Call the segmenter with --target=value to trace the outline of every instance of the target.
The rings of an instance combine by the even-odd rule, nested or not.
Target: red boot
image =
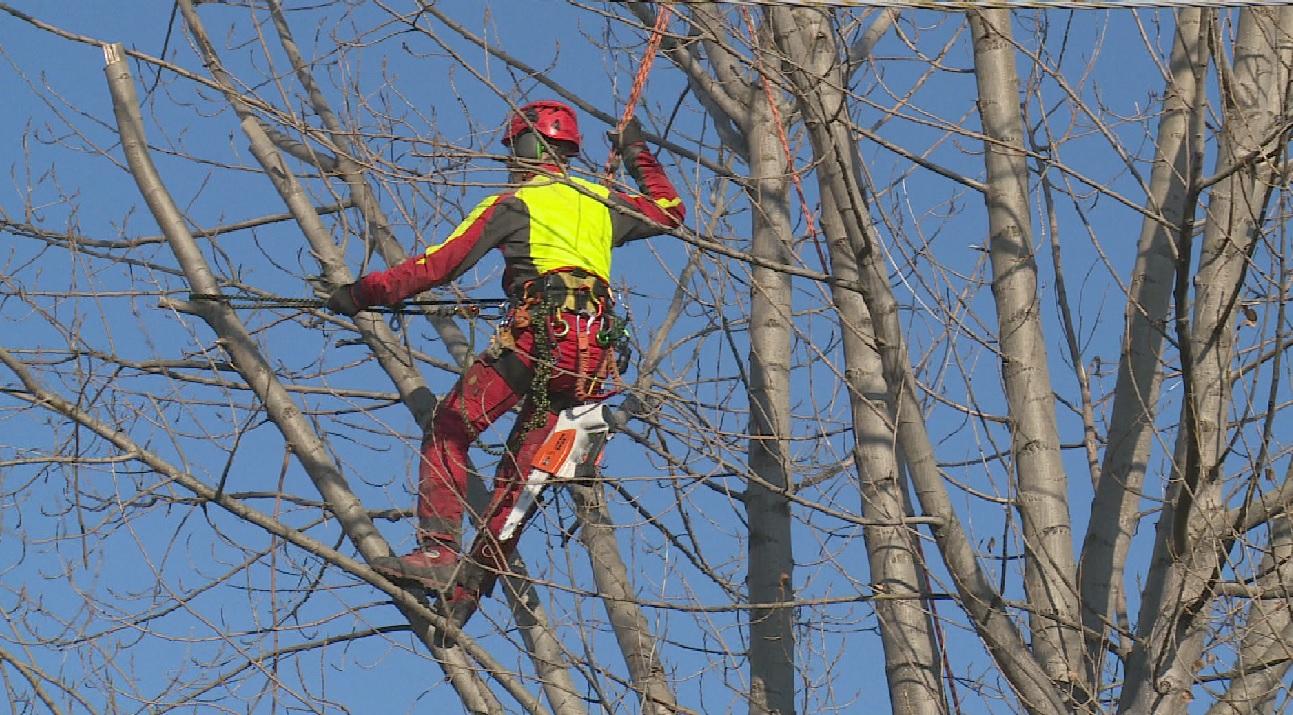
[[[419,531],[420,546],[409,554],[399,557],[393,556],[379,557],[372,560],[371,565],[375,571],[402,585],[416,585],[430,590],[447,591],[453,584],[459,558],[457,539],[451,534]]]

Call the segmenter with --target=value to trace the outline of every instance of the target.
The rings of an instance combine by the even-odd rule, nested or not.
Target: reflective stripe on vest
[[[468,228],[472,226],[481,215],[500,200],[501,195],[493,195],[480,202],[458,225],[452,233],[441,243],[428,247],[422,257],[417,260],[418,265],[425,264],[428,258],[449,244],[463,234]]]
[[[609,188],[581,179],[568,177],[559,181],[546,177],[538,177],[515,192],[515,196],[525,203],[529,216],[529,242],[530,256],[538,273],[542,274],[559,268],[572,267],[582,268],[609,282],[613,236],[610,210],[607,202],[610,192]]]

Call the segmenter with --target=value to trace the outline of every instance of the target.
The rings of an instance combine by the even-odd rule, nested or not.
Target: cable
[[[1083,10],[1164,9],[1193,7],[1206,8],[1240,8],[1291,5],[1293,0],[675,0],[676,5],[686,5],[716,2],[722,4],[746,6],[792,6],[804,8],[824,7],[831,8],[877,8],[918,9],[954,12],[976,9],[1038,10],[1055,9]]]
[[[368,307],[364,311],[397,315],[415,315],[424,314],[454,316],[492,320],[501,319],[506,310],[507,300],[492,298],[478,299],[464,298],[460,299],[417,299],[407,300],[397,305]],[[315,298],[301,298],[244,294],[229,294],[189,293],[189,301],[209,301],[222,303],[233,309],[318,309],[326,306],[326,300]]]

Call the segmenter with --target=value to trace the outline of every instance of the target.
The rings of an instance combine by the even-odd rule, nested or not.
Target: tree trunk
[[[868,520],[889,525],[864,527],[872,590],[886,599],[874,602],[884,654],[891,709],[895,715],[921,715],[947,712],[940,680],[940,667],[931,617],[920,599],[922,560],[914,527],[902,524],[907,512],[897,455],[893,418],[886,401],[886,387],[870,314],[861,294],[836,285],[831,290],[840,324],[845,362],[844,374],[850,399],[854,433],[854,452],[860,484],[862,514]],[[781,53],[789,58],[799,106],[813,144],[819,183],[838,188],[857,174],[854,149],[845,102],[843,58],[822,12],[778,8],[771,12]],[[844,225],[851,213],[834,198],[845,191],[822,192],[821,226],[828,242],[832,276],[854,284],[860,276]]]
[[[1003,378],[1010,421],[1017,496],[1025,555],[1025,582],[1034,654],[1052,680],[1074,688],[1074,700],[1080,704],[1090,700],[1081,667],[1081,640],[1074,626],[1079,620],[1072,533],[1067,498],[1067,479],[1061,456],[1037,285],[1037,268],[1034,253],[1017,67],[1009,10],[982,10],[969,13],[983,131],[992,141],[985,142],[989,241]]]
[[[739,128],[743,146],[735,145],[737,131],[720,130],[735,152],[746,156],[750,169],[746,190],[751,202],[752,226],[751,257],[766,264],[751,269],[750,353],[747,390],[750,413],[749,467],[751,475],[744,502],[749,524],[747,590],[751,604],[781,604],[794,600],[790,502],[791,476],[787,441],[790,435],[789,374],[792,335],[790,275],[764,266],[790,264],[792,232],[787,201],[789,163],[771,102],[780,95],[766,84],[764,61],[756,56],[757,75],[751,83],[741,73],[742,57],[726,45],[722,10],[716,5],[697,4],[689,7],[689,21],[698,28],[706,28],[705,57],[713,76],[707,75],[687,46],[674,45],[668,54],[687,75],[691,86],[719,126]],[[749,629],[750,713],[761,714],[793,714],[796,676],[795,663],[794,608],[782,605],[751,608]],[[631,9],[645,21],[654,21],[644,5],[632,4]],[[756,29],[753,41],[762,47],[764,39]]]
[[[886,383],[888,408],[895,417],[899,448],[907,460],[916,496],[924,512],[941,520],[933,531],[939,550],[956,587],[960,601],[988,650],[1026,708],[1035,713],[1064,714],[1067,710],[1049,677],[1030,654],[1001,597],[987,580],[964,528],[956,514],[937,465],[919,401],[915,400],[916,388],[898,318],[898,306],[876,257],[880,249],[873,225],[856,226],[862,237],[850,236],[851,246],[858,258],[864,297],[873,320]],[[861,206],[860,197],[855,197],[850,206]],[[846,224],[851,234],[856,227]]]
[[[961,603],[988,650],[1023,703],[1036,713],[1062,713],[1065,709],[1058,693],[1047,675],[1033,659],[1005,608],[1001,597],[988,582],[964,528],[956,514],[935,459],[933,447],[924,420],[898,316],[898,306],[880,259],[879,237],[866,210],[859,175],[851,165],[843,165],[846,180],[831,185],[818,183],[823,195],[830,193],[835,206],[847,213],[841,224],[847,233],[849,250],[856,256],[862,294],[873,321],[878,352],[884,372],[887,410],[893,416],[899,449],[909,465],[914,490],[924,512],[941,520],[934,530],[935,541],[961,598]],[[818,162],[831,159],[817,156]]]
[[[1231,435],[1231,389],[1236,305],[1270,192],[1271,166],[1266,157],[1283,146],[1293,45],[1293,9],[1283,7],[1242,9],[1234,49],[1233,70],[1223,91],[1225,122],[1218,147],[1216,181],[1209,196],[1199,268],[1194,279],[1193,326],[1185,322],[1191,253],[1188,227],[1178,239],[1176,295],[1182,368],[1185,391],[1173,481],[1156,533],[1157,540],[1137,626],[1138,638],[1127,666],[1127,677],[1120,712],[1177,712],[1185,705],[1196,677],[1203,646],[1210,590],[1233,539],[1227,522],[1222,468]]]
[[[552,628],[535,586],[522,559],[514,554],[509,563],[510,572],[500,580],[513,616],[535,668],[535,674],[555,715],[585,715],[587,709],[570,673],[569,655]]]
[[[794,599],[790,503],[786,495],[791,488],[788,438],[790,433],[789,380],[792,331],[790,277],[782,272],[756,267],[751,270],[749,384],[750,426],[749,463],[752,477],[744,495],[749,524],[747,587],[751,604],[787,603]],[[752,215],[752,256],[786,264],[791,263],[789,242],[792,232],[788,212],[788,162],[766,102],[759,102],[748,134]],[[752,692],[764,694],[764,703],[752,697],[751,712],[788,715],[794,712],[795,668],[794,609],[789,606],[754,607],[750,613],[750,676]]]
[[[1188,186],[1197,179],[1203,82],[1207,65],[1205,12],[1197,7],[1177,10],[1177,25],[1165,91],[1147,200],[1148,207],[1162,216],[1163,221],[1144,219],[1125,315],[1125,333],[1108,433],[1110,437],[1092,503],[1079,566],[1083,623],[1087,634],[1086,654],[1088,682],[1100,683],[1111,624],[1115,623],[1128,550],[1140,520],[1140,499],[1152,446],[1161,376],[1159,368],[1172,295],[1173,235],[1193,211]]]
[[[573,484],[569,487],[574,498],[580,524],[579,537],[588,554],[592,573],[635,689],[642,702],[641,712],[651,715],[670,715],[676,711],[676,698],[669,687],[659,655],[659,649],[641,608],[637,603],[626,565],[620,555],[609,515],[606,510],[604,491],[600,484]]]

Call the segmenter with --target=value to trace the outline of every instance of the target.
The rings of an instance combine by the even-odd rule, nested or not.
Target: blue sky
[[[369,129],[390,130],[392,138],[374,140],[383,161],[379,188],[402,243],[411,251],[438,239],[500,178],[496,162],[444,152],[445,146],[497,153],[497,130],[510,100],[548,97],[550,93],[459,39],[447,43],[476,74],[427,39],[389,27],[358,37],[372,46],[330,58],[323,73],[330,85],[357,82],[365,91],[347,109]],[[0,14],[0,92],[11,100],[0,116],[0,133],[25,140],[0,147],[0,165],[7,173],[0,206],[14,220],[29,203],[40,225],[71,228],[97,239],[124,239],[157,233],[120,163],[98,48],[62,40]],[[954,397],[974,383],[983,410],[1001,410],[997,359],[985,350],[945,348],[938,304],[981,277],[986,228],[980,196],[865,143],[861,147],[878,191],[875,208],[893,252],[895,291],[904,308],[915,360],[931,349],[928,381]],[[244,168],[252,163],[232,112],[186,85],[166,83],[144,105],[144,117],[168,186],[196,226],[212,226],[283,210],[267,181]],[[436,5],[604,111],[617,115],[640,54],[640,36],[617,28],[613,41],[628,48],[604,54],[605,26],[598,17],[557,2],[481,4],[458,0]],[[1106,367],[1099,391],[1112,390],[1123,302],[1115,280],[1126,281],[1140,224],[1137,214],[1105,197],[1086,199],[1094,243],[1074,210],[1061,208],[1066,272],[1088,361],[1098,355]],[[1070,81],[1109,118],[1133,115],[1153,102],[1162,85],[1134,27],[1122,13],[1051,13],[1050,52],[1064,50]],[[115,531],[121,555],[84,571],[96,588],[143,589],[150,579],[133,554],[148,554],[169,586],[193,585],[194,573],[226,567],[266,541],[220,515],[188,513],[180,527],[165,514],[149,513],[137,532]],[[746,567],[740,555],[741,507],[717,490],[652,460],[620,436],[608,451],[608,469],[674,532],[714,548],[717,571],[739,585]],[[266,428],[251,432],[229,463],[230,435],[211,428],[255,416],[234,399],[170,413],[185,438],[172,443],[164,425],[139,426],[155,448],[214,481],[232,463],[230,489],[265,488],[281,477],[289,493],[312,496],[312,488],[293,464],[280,473],[282,442]],[[892,35],[877,49],[882,75],[861,74],[857,90],[883,106],[908,92],[918,110],[976,127],[972,65],[959,17],[920,13],[902,27],[931,53],[962,31],[935,83],[917,84],[921,67]],[[405,410],[387,407],[332,417],[351,429],[333,431],[333,449],[371,508],[407,507],[414,429]],[[138,358],[208,354],[210,334],[197,322],[157,310],[155,296],[50,305],[57,315],[78,319],[82,338]],[[310,661],[329,694],[346,700],[363,691],[402,707],[427,709],[447,695],[432,682],[433,666],[401,654],[408,638],[330,650]],[[805,639],[847,713],[885,697],[872,611],[863,605],[805,609],[815,620]],[[713,653],[741,646],[732,613],[705,624],[647,611],[669,648],[682,701],[708,712],[739,710],[737,696],[716,686],[740,687],[741,665]],[[267,351],[289,376],[325,362],[332,371],[311,383],[370,390],[390,389],[342,331],[274,313],[254,313],[246,320],[265,331]],[[15,6],[59,26],[156,55],[161,52],[169,14],[168,2],[14,2]],[[216,263],[255,287],[291,296],[307,293],[302,277],[317,270],[293,226],[282,224],[221,238]],[[857,531],[819,513],[804,513],[796,532],[802,596],[829,597],[855,592],[866,567]],[[667,377],[700,383],[676,394],[699,404],[714,433],[744,430],[743,398],[729,394],[731,373],[744,348],[712,337],[693,340],[663,367]],[[14,242],[0,256],[0,274],[15,271],[26,289],[71,283],[86,290],[181,290],[176,279],[143,269],[104,271],[94,260],[39,253],[30,242]],[[642,525],[642,516],[617,502],[614,510],[646,597],[720,604],[729,596],[688,572],[674,545]],[[616,270],[642,342],[652,337],[687,255],[679,242],[661,239],[617,253]],[[841,427],[848,416],[833,369],[801,351],[795,375],[800,458],[843,459],[849,454],[847,433],[811,439],[818,415]],[[738,242],[748,227],[748,209],[736,187],[711,177],[684,158],[664,156],[692,206],[692,228]],[[931,158],[977,179],[983,176],[978,146],[964,138],[947,140],[915,110],[895,121],[864,105],[854,119],[905,146],[931,148]],[[1114,185],[1134,202],[1142,197],[1090,123],[1061,106],[1050,120],[1074,131],[1061,156],[1072,168]],[[523,548],[537,574],[561,584],[590,585],[579,548],[563,543],[560,517],[540,518]],[[696,298],[674,340],[721,314],[737,317],[740,307],[703,304],[749,277],[745,267],[710,259],[693,283]],[[235,74],[258,78],[263,52],[246,28],[228,32],[246,11],[206,5],[200,10]],[[209,637],[189,618],[219,613],[242,625],[277,608],[253,589],[243,600],[205,601],[158,624],[169,633]],[[972,460],[991,447],[980,430],[999,431],[939,414],[930,420],[943,462]],[[1056,390],[1071,398],[1075,391],[1056,321],[1047,236],[1038,222],[1043,300]],[[641,112],[655,130],[683,93],[680,75],[663,59],[656,64]],[[925,282],[902,266],[908,240],[920,234],[953,276]],[[67,519],[42,521],[41,511],[62,503],[61,485],[51,479],[48,496],[23,503],[24,528],[48,538],[62,535]],[[1069,450],[1070,506],[1080,536],[1090,496],[1081,450]],[[670,136],[680,142],[715,141],[692,97],[686,97]],[[1001,465],[949,468],[950,475],[986,492],[1005,491]],[[981,541],[1001,532],[1001,513],[957,496]],[[829,344],[838,329],[829,315],[800,318],[800,343]],[[553,608],[571,629],[603,617],[596,603],[562,600]],[[1,567],[38,585],[40,567],[0,539]],[[57,346],[66,340],[43,326],[11,332],[5,347]],[[491,257],[465,279],[475,295],[495,295],[500,263]],[[967,319],[967,329],[986,334],[995,328],[990,291],[983,287],[968,300],[986,326]],[[1111,122],[1111,129],[1135,152],[1151,148],[1143,121]],[[605,153],[604,127],[583,114],[587,160],[598,168]],[[985,667],[969,637],[950,624],[959,666],[971,672]],[[428,327],[413,322],[405,332],[414,346],[447,360]],[[43,444],[50,426],[11,420],[17,444]],[[193,71],[202,71],[177,24],[168,56]],[[850,482],[818,487],[812,497],[856,506]],[[372,604],[358,612],[360,623],[390,624],[393,610]],[[337,603],[377,598],[340,579]],[[74,543],[50,540],[38,550],[75,561]],[[406,525],[380,525],[398,550],[412,538]],[[713,228],[706,221],[723,198],[731,202],[732,219]],[[797,308],[815,305],[819,287],[797,282]],[[683,449],[695,475],[726,470]],[[1063,442],[1074,442],[1081,424],[1061,407]],[[75,595],[51,587],[50,602],[75,613]],[[1146,33],[1163,45],[1172,28],[1146,17]],[[160,378],[131,378],[129,389],[167,391]],[[303,11],[297,37],[309,44],[317,17]],[[427,369],[432,390],[445,391],[454,376]],[[161,264],[174,264],[163,247],[137,253]],[[141,92],[153,83],[151,70],[134,66]],[[202,158],[198,165],[165,155],[178,148]],[[353,270],[363,255],[354,239],[347,244]],[[282,101],[274,86],[255,87],[267,100]],[[504,638],[481,626],[482,639],[492,647]],[[336,407],[336,402],[305,396],[306,406]],[[364,23],[381,14],[369,4],[358,12]],[[1044,89],[1047,107],[1060,95],[1051,82]],[[483,348],[490,326],[480,325],[474,339]],[[355,227],[352,219],[334,225],[339,237]],[[817,269],[814,250],[805,245],[801,257]],[[1106,273],[1097,245],[1114,267],[1116,279]],[[302,524],[313,516],[304,509],[291,517]],[[1073,21],[1068,44],[1058,39]]]

